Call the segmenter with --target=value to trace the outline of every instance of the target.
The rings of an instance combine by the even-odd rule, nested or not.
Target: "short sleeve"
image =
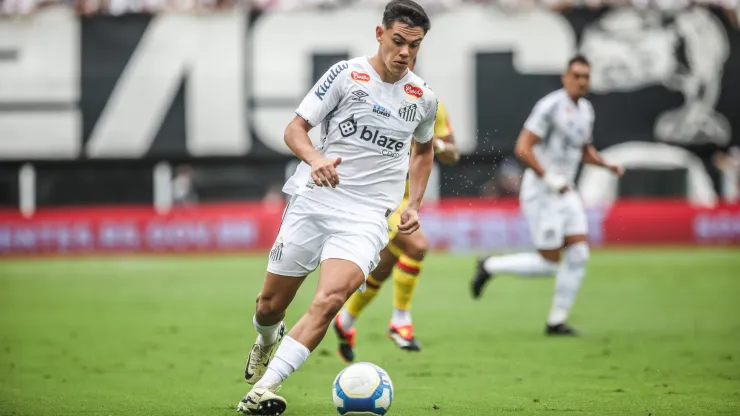
[[[427,143],[433,138],[437,108],[437,97],[431,97],[428,100],[429,106],[424,117],[414,131],[414,139],[420,143]]]
[[[446,109],[443,104],[441,100],[438,100],[436,117],[435,120],[434,132],[434,136],[438,138],[443,138],[451,135],[452,131],[449,122]]]
[[[549,96],[538,101],[524,124],[524,128],[530,131],[541,139],[544,139],[551,127],[553,110],[557,102]]]
[[[341,61],[333,66],[322,75],[302,101],[295,113],[303,118],[313,126],[319,125],[325,118],[339,103],[343,97],[344,93],[344,87],[349,65],[346,61]]]
[[[595,112],[590,102],[587,102],[588,106],[589,114],[588,126],[587,127],[588,131],[587,132],[586,143],[592,143],[593,141],[593,132],[595,120]]]

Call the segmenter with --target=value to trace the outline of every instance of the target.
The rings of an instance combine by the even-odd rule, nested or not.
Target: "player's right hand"
[[[543,177],[545,183],[553,192],[564,193],[568,191],[568,187],[566,178],[560,175],[552,173],[546,172]]]
[[[330,186],[334,189],[339,183],[339,177],[336,168],[342,161],[341,157],[334,159],[329,159],[322,157],[315,161],[311,165],[311,172],[312,178],[317,187],[326,187]]]

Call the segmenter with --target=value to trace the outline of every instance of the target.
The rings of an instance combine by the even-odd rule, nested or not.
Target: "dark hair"
[[[398,22],[413,27],[421,27],[425,34],[430,30],[431,26],[430,20],[423,8],[417,3],[411,0],[391,0],[386,6],[383,14],[383,18],[382,22],[384,27],[388,28],[392,27],[393,23]]]
[[[590,63],[586,57],[582,55],[577,55],[573,57],[568,61],[568,67],[567,65],[568,71],[575,64],[581,64],[591,67]]]

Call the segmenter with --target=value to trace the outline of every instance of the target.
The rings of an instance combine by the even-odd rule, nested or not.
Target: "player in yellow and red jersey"
[[[400,206],[388,220],[389,232],[389,243],[380,254],[380,262],[366,280],[366,289],[364,293],[356,292],[352,295],[334,320],[334,328],[339,340],[338,351],[341,358],[348,362],[354,361],[355,328],[354,323],[366,306],[374,299],[383,283],[392,274],[394,289],[394,306],[392,316],[387,333],[388,337],[401,349],[412,351],[420,351],[420,345],[414,335],[413,325],[410,311],[412,298],[429,244],[421,228],[410,235],[399,234],[398,229],[401,214],[408,204],[409,184],[407,179],[404,198]],[[448,165],[455,165],[459,159],[459,154],[444,105],[438,99],[438,104],[434,129],[434,146],[436,156],[441,163]],[[414,60],[410,70],[416,65]]]

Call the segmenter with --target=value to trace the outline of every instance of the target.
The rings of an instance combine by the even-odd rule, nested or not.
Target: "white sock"
[[[492,256],[486,259],[484,263],[484,267],[487,272],[493,274],[511,274],[519,276],[552,276],[557,272],[558,264],[547,260],[538,253],[519,253],[501,256]]]
[[[391,324],[398,327],[412,324],[411,314],[410,310],[403,310],[395,308],[394,307],[392,315]]]
[[[586,266],[590,255],[589,246],[584,242],[580,242],[566,248],[564,252],[564,259],[557,272],[555,283],[555,291],[552,306],[547,321],[548,325],[557,325],[563,323],[567,320],[568,314],[580,289],[585,273]]]
[[[278,322],[277,324],[266,326],[261,325],[256,321],[256,314],[253,318],[253,323],[255,328],[258,333],[257,343],[264,346],[269,346],[276,342],[278,334],[278,328],[282,322]]]
[[[272,360],[269,364],[265,374],[262,379],[255,384],[256,388],[274,389],[292,373],[298,370],[302,364],[308,357],[310,353],[309,349],[296,340],[289,336],[286,336],[278,348]]]
[[[339,324],[344,331],[350,331],[353,327],[356,320],[356,317],[350,314],[346,309],[341,309],[339,316]]]

